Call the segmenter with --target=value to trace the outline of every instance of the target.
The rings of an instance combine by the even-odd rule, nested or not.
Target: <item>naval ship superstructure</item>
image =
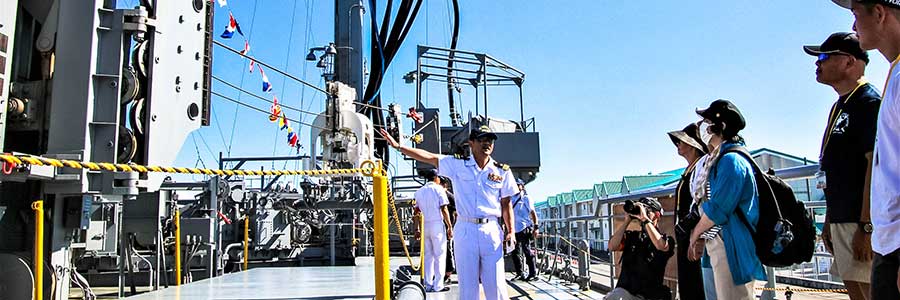
[[[459,2],[451,1],[456,13],[451,47],[417,46],[417,69],[406,76],[417,85],[416,101],[406,109],[397,103],[384,104],[378,91],[387,70],[397,54],[412,27],[423,0],[386,1],[385,19],[378,25],[376,1],[334,0],[334,39],[325,46],[310,49],[308,59],[321,68],[324,85],[311,84],[221,42],[213,25],[219,1],[197,0],[184,1],[138,0],[131,8],[115,0],[8,0],[0,2],[0,105],[0,141],[3,169],[0,179],[0,299],[68,299],[75,288],[82,299],[95,299],[94,289],[114,286],[118,298],[149,290],[161,290],[146,296],[162,299],[193,284],[225,284],[243,275],[277,286],[285,278],[308,277],[311,283],[328,276],[338,288],[359,279],[359,274],[371,274],[371,257],[377,253],[375,236],[391,234],[390,250],[410,266],[420,244],[409,237],[413,227],[410,192],[422,185],[414,170],[431,167],[417,163],[406,174],[392,173],[387,202],[379,205],[372,197],[378,190],[369,171],[393,164],[386,142],[374,132],[380,128],[423,149],[445,154],[466,155],[466,137],[471,128],[487,125],[500,135],[494,158],[510,165],[517,177],[532,182],[540,169],[539,135],[523,110],[525,73],[487,54],[457,49]],[[227,98],[212,87],[220,80],[213,72],[213,52],[240,56],[325,94],[324,110],[301,130],[310,130],[306,152],[291,156],[220,157],[218,169],[174,166],[177,155],[191,133],[213,123],[210,113],[217,97]],[[516,120],[489,116],[488,90],[507,85],[518,89],[520,114]],[[423,106],[423,85],[428,80],[447,84],[448,105],[447,122],[442,122],[440,108]],[[411,266],[399,268],[394,262],[391,296],[420,294]],[[466,117],[455,106],[454,92],[466,88],[481,96]],[[242,169],[249,162],[302,161],[302,170]],[[390,211],[390,229],[375,225],[378,211]],[[282,186],[278,179],[303,175],[298,186]],[[184,175],[206,175],[202,181],[184,181]],[[374,295],[364,281],[354,285]],[[351,269],[316,269],[309,266],[347,267]],[[364,50],[363,38],[369,38],[370,49]],[[375,30],[363,30],[368,21]],[[199,300],[211,295],[192,294]],[[300,286],[320,285],[300,282]]]

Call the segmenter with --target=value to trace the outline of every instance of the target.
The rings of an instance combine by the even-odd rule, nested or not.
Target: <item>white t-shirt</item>
[[[900,248],[900,67],[894,67],[889,75],[888,81],[878,116],[877,129],[872,171],[871,186],[871,218],[874,229],[872,236],[872,247],[874,251],[882,255],[887,255]]]
[[[449,204],[449,200],[446,194],[446,190],[441,186],[433,182],[428,182],[416,192],[414,196],[416,201],[415,206],[422,212],[424,221],[427,222],[434,222],[443,220],[441,211],[441,207]]]

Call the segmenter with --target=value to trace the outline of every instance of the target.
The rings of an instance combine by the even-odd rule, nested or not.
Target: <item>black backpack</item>
[[[737,153],[749,161],[753,168],[759,199],[760,214],[755,232],[751,227],[744,214],[739,212],[738,216],[751,232],[756,248],[756,254],[763,265],[774,267],[785,267],[810,261],[814,252],[816,232],[812,218],[804,203],[797,200],[791,187],[782,179],[774,175],[774,170],[770,169],[767,173],[763,173],[746,148],[739,146],[735,146],[725,150],[722,154],[731,153]]]

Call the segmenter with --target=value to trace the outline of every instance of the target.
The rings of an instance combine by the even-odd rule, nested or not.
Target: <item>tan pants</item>
[[[753,280],[745,284],[739,285],[735,285],[732,277],[727,258],[724,243],[720,235],[714,239],[706,241],[706,249],[709,256],[713,271],[715,282],[716,293],[718,299],[737,300],[755,300],[754,285]]]
[[[859,225],[855,223],[835,223],[830,224],[831,238],[834,254],[834,260],[831,269],[832,275],[839,275],[843,281],[851,281],[865,283],[869,283],[871,278],[872,261],[863,262],[855,259],[853,255],[853,247],[852,243],[853,237],[857,230]]]

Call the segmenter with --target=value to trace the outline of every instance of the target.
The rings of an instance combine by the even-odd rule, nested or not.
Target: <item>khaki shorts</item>
[[[872,261],[862,262],[854,259],[852,245],[853,237],[859,225],[855,223],[832,223],[830,226],[834,260],[831,267],[830,274],[840,276],[843,281],[851,281],[856,282],[869,283],[871,278]]]

